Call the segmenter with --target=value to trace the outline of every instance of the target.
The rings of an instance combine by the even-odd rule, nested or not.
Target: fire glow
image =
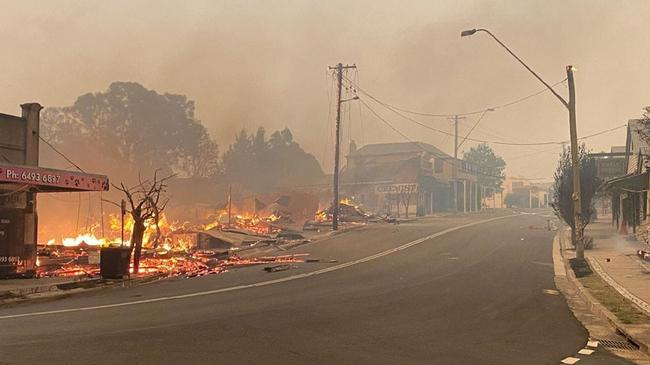
[[[281,230],[272,224],[282,218],[273,214],[263,218],[255,214],[237,214],[228,218],[227,213],[221,212],[214,217],[213,222],[203,225],[193,225],[189,223],[170,222],[164,214],[159,218],[157,226],[153,221],[145,222],[145,231],[143,239],[143,254],[140,265],[139,273],[172,276],[186,275],[190,277],[225,272],[228,268],[276,262],[281,263],[303,262],[295,256],[284,256],[248,259],[233,255],[223,258],[223,253],[197,250],[196,242],[189,239],[185,233],[194,233],[216,229],[227,231],[239,231],[258,236],[262,239],[267,239],[270,235]],[[121,239],[121,217],[110,215],[109,220],[107,237],[98,237],[99,225],[93,225],[89,232],[72,237],[65,237],[58,241],[51,239],[39,250],[38,264],[38,275],[42,277],[47,276],[62,276],[66,277],[99,275],[99,251],[101,247],[118,246],[129,246],[134,223],[133,219],[127,215],[124,221],[124,243]]]

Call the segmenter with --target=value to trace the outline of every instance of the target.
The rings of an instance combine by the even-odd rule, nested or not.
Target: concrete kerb
[[[126,279],[118,280],[112,280],[97,278],[80,279],[67,281],[30,286],[8,290],[0,291],[0,305],[5,304],[23,302],[36,299],[53,298],[79,292],[86,292],[119,286],[130,286],[143,284],[164,278],[159,274],[149,274],[147,275],[137,276]]]
[[[591,313],[597,316],[612,326],[614,330],[638,346],[641,351],[650,355],[650,344],[636,336],[634,329],[620,322],[617,317],[601,304],[597,299],[593,297],[577,278],[570,266],[568,259],[564,254],[564,243],[566,230],[559,230],[553,241],[553,260],[556,285],[563,293],[567,297],[566,287],[563,283],[573,288],[587,305]]]

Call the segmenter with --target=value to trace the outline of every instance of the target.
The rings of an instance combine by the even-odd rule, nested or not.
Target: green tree
[[[573,171],[572,160],[570,149],[566,149],[561,156],[554,177],[554,183],[552,189],[552,201],[551,205],[556,215],[568,225],[572,228],[572,242],[575,242],[576,227],[574,217],[574,206],[572,197],[573,193]],[[597,169],[595,159],[589,155],[584,144],[579,147],[579,159],[580,179],[581,197],[582,233],[593,217],[593,199],[600,184],[600,180],[597,175]]]
[[[297,186],[316,183],[322,178],[323,174],[321,167],[314,156],[304,151],[297,142],[295,142],[289,129],[274,132],[267,140],[265,128],[260,127],[254,134],[250,134],[244,129],[239,133],[234,142],[223,155],[223,176],[228,181],[241,184],[252,190],[261,192],[268,191],[281,187]]]
[[[503,172],[506,166],[506,164],[502,157],[496,155],[492,148],[487,143],[483,143],[473,148],[463,154],[463,159],[479,168],[481,173],[478,176],[478,183],[483,186],[490,187],[500,191],[505,176]]]

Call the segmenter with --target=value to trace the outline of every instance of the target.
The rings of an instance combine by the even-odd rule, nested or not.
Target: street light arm
[[[481,29],[476,29],[476,32],[484,32],[488,34],[508,52],[531,73],[552,92],[553,95],[557,97],[564,106],[569,110],[569,105],[567,101],[561,96],[547,83],[536,73],[527,65],[514,53],[503,43],[493,34],[487,29],[479,28]]]

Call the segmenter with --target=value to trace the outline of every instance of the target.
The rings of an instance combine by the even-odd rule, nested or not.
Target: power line
[[[360,98],[359,100],[372,114],[386,125],[405,139],[415,144],[419,148],[426,152],[430,152],[421,146],[418,142],[413,140],[406,135],[395,127],[389,122],[381,116],[365,102],[365,100]],[[627,126],[627,124],[623,124],[609,129],[598,132],[579,138],[577,140],[583,140],[607,133]],[[550,152],[554,149],[548,149],[539,151],[524,155],[527,157]],[[477,174],[483,175],[488,177],[497,178],[502,178],[502,176],[497,176],[483,173],[479,171],[476,171]],[[463,168],[453,163],[450,164],[458,168]],[[534,179],[528,179],[531,180],[542,180],[545,178],[536,178]],[[450,133],[445,133],[452,136],[454,135]],[[518,157],[524,157],[523,155]]]
[[[468,132],[460,143],[461,144],[458,144],[457,148],[460,148],[462,145],[467,139],[472,132],[478,125],[481,121],[488,111],[489,110],[485,110],[477,120],[470,130]]]
[[[443,114],[438,114],[425,112],[413,111],[390,104],[384,103],[393,109],[403,112],[416,115],[434,117],[445,117],[464,116],[480,114],[486,111],[492,111],[508,107],[519,103],[549,91],[547,87],[537,92],[506,103],[493,106],[473,111],[461,113]],[[378,102],[379,100],[354,82],[346,78],[347,81],[356,89],[357,89],[369,97]],[[550,86],[553,87],[563,83],[568,79],[566,78]]]
[[[474,138],[467,137],[466,140],[481,143],[485,143],[498,145],[515,146],[531,146],[554,145],[561,145],[569,140],[525,143],[509,142],[493,141]],[[445,131],[435,128],[409,117],[394,109],[389,105],[371,97],[375,101],[397,115],[405,119],[421,126],[427,129],[453,137],[454,135]],[[582,140],[613,131],[627,126],[627,123],[613,128],[598,132],[594,134],[578,138],[580,140]]]
[[[401,117],[405,119],[421,126],[427,129],[450,136],[454,137],[454,134],[435,128],[416,120],[405,115],[394,109],[388,105],[380,101],[373,99],[381,105],[385,107],[389,110]],[[513,143],[494,141],[485,140],[467,137],[466,139],[474,142],[485,143],[489,143],[505,145],[530,146],[528,145],[540,145],[559,144],[562,142],[551,142],[529,143]]]
[[[362,99],[358,100],[376,117],[390,128],[401,136],[408,141],[415,144],[418,148],[424,151],[424,152],[431,153],[430,151],[421,146],[419,142],[413,140],[406,135],[395,127],[392,124],[382,117],[373,109]],[[504,176],[487,174],[477,170],[478,171],[473,171],[474,173],[488,177],[500,179],[504,178]],[[464,169],[464,167],[460,166],[455,163],[451,163],[447,160],[446,162],[453,166],[457,168]]]
[[[49,142],[39,135],[39,139],[41,140],[45,143],[53,150],[71,164],[79,170],[84,173],[85,173],[85,171],[70,159],[56,148]]]

